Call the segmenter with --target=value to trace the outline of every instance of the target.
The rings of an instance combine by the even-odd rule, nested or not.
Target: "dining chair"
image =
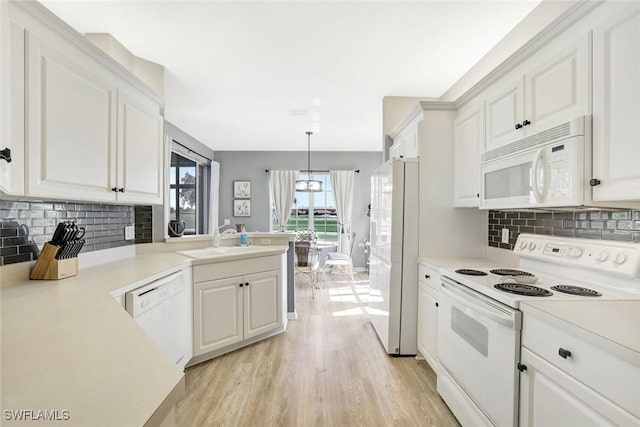
[[[295,255],[295,264],[294,266],[296,278],[300,273],[309,276],[312,289],[312,297],[315,298],[315,290],[318,286],[319,264],[319,252],[317,246],[317,235],[315,231],[311,230],[298,230],[296,234],[294,245]]]
[[[353,264],[352,259],[357,235],[354,231],[350,237],[350,246],[349,253],[347,254],[340,252],[332,252],[328,254],[323,266],[323,279],[326,287],[326,271],[330,268],[333,273],[337,269],[343,269],[349,276],[352,282],[355,281],[353,271]]]

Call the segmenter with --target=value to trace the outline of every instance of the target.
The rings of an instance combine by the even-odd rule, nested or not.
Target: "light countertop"
[[[526,314],[532,308],[587,331],[640,354],[640,300],[611,300],[541,301],[526,301],[521,304],[521,309]]]
[[[182,372],[169,360],[117,302],[108,293],[121,287],[178,270],[187,262],[186,258],[175,254],[162,254],[151,256],[140,256],[97,267],[81,270],[77,276],[58,281],[31,281],[1,288],[2,350],[2,410],[23,409],[69,411],[70,420],[61,424],[72,426],[100,425],[105,426],[143,426],[158,411],[159,422],[184,392],[184,377]],[[22,425],[13,421],[11,425]]]
[[[58,422],[66,426],[130,426],[157,425],[184,393],[184,375],[161,351],[111,295],[115,291],[129,290],[188,266],[196,260],[172,252],[139,255],[98,266],[82,269],[77,276],[57,281],[24,281],[0,288],[2,341],[1,400],[2,410],[69,410],[69,420]],[[253,256],[284,253],[286,246],[273,246],[255,249]],[[245,253],[219,255],[218,261],[248,258]],[[11,425],[35,425],[11,421]]]

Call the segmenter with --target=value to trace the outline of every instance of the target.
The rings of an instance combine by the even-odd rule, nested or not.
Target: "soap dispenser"
[[[240,235],[240,246],[248,246],[248,235],[244,226],[242,227],[242,231]]]

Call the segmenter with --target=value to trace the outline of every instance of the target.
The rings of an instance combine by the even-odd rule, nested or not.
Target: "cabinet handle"
[[[430,279],[430,275],[426,274],[425,275],[425,279]]]
[[[248,282],[244,284],[246,285],[245,286],[247,287],[251,284]]]
[[[480,196],[480,195],[478,192],[476,196],[478,199]]]
[[[240,282],[239,287],[243,287],[244,285],[245,284],[241,283]]]
[[[523,127],[531,124],[531,122],[530,121],[525,119],[522,124]]]
[[[521,372],[523,372],[527,370],[527,366],[523,364],[519,363],[517,365],[517,369]]]
[[[522,128],[523,126],[522,124],[518,123],[516,124],[515,125],[515,129],[518,130]]]
[[[7,163],[11,163],[12,160],[11,155],[11,149],[7,147],[1,150],[0,151],[0,158],[1,160],[5,160]]]
[[[567,358],[572,356],[572,355],[571,351],[563,349],[564,348],[559,348],[558,352],[559,356],[563,358],[563,359],[567,359]]]
[[[592,187],[593,187],[597,186],[601,184],[601,181],[598,179],[592,179],[589,181],[589,185]]]
[[[125,191],[124,187],[122,187],[118,189],[118,192],[124,193]]]
[[[111,190],[113,192],[117,192],[118,190],[118,188],[116,187],[112,187]]]
[[[439,307],[439,303],[437,301],[435,304],[436,307]]]

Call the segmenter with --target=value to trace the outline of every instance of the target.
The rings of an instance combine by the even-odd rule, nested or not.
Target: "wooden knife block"
[[[35,280],[56,280],[74,276],[78,274],[78,257],[60,260],[55,259],[55,257],[60,249],[61,248],[46,242],[30,275],[30,279]]]

